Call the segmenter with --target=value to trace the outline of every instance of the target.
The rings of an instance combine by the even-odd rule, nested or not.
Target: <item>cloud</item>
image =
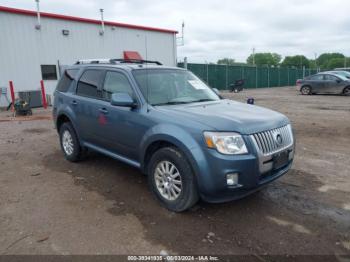
[[[187,56],[189,61],[198,62],[210,61],[214,62],[218,59],[224,57],[234,58],[238,61],[245,61],[254,46],[258,52],[274,52],[284,55],[303,54],[312,59],[316,53],[330,52],[334,51],[343,53],[350,56],[348,45],[350,41],[350,19],[349,12],[350,2],[346,0],[248,0],[222,0],[218,1],[206,0],[150,0],[146,1],[142,0],[63,0],[57,1],[41,0],[41,9],[45,11],[99,19],[99,8],[104,8],[106,20],[145,25],[180,30],[182,20],[185,20],[185,47],[178,47],[178,55],[180,59]],[[35,9],[35,1],[22,0],[0,0],[0,5],[29,9]]]

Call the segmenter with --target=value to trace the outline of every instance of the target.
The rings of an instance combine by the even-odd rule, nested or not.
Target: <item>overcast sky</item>
[[[215,62],[218,58],[228,57],[233,58],[237,61],[245,61],[255,46],[257,52],[275,52],[284,55],[302,54],[310,58],[314,58],[315,53],[319,54],[325,52],[341,52],[350,57],[350,0],[344,0],[215,0],[201,0],[195,1],[185,0],[49,0],[41,0],[41,11],[99,19],[99,8],[104,8],[106,20],[171,29],[180,31],[182,20],[185,20],[185,47],[178,47],[178,57],[182,60],[186,55],[190,62]],[[35,10],[35,0],[0,0],[0,5]]]

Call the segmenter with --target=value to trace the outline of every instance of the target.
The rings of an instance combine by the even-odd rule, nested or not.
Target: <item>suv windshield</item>
[[[163,105],[180,104],[210,101],[216,101],[220,99],[216,93],[209,88],[205,83],[189,71],[173,69],[139,69],[137,70],[133,70],[133,74],[139,86],[141,91],[148,103],[155,106]]]

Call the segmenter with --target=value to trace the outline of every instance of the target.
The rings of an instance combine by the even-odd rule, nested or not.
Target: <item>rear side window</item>
[[[113,93],[128,93],[132,98],[133,96],[133,91],[131,86],[126,76],[121,73],[115,72],[107,72],[106,75],[102,92],[103,99],[107,100],[109,101]]]
[[[57,90],[61,92],[66,92],[69,90],[70,86],[79,70],[77,69],[68,69],[70,70],[65,70],[64,73],[59,82],[56,89]]]
[[[310,80],[320,81],[324,80],[324,75],[315,75],[311,77]]]
[[[80,79],[78,83],[77,90],[77,94],[83,96],[91,97],[93,98],[97,98],[99,97],[98,93],[98,89],[103,79],[104,71],[100,70],[96,70],[90,69],[84,72]]]

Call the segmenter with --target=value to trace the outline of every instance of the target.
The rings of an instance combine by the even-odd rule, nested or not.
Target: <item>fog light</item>
[[[238,175],[239,177],[238,173],[234,173],[232,174],[228,174],[226,175],[227,181],[227,185],[229,186],[233,186],[238,185]]]

